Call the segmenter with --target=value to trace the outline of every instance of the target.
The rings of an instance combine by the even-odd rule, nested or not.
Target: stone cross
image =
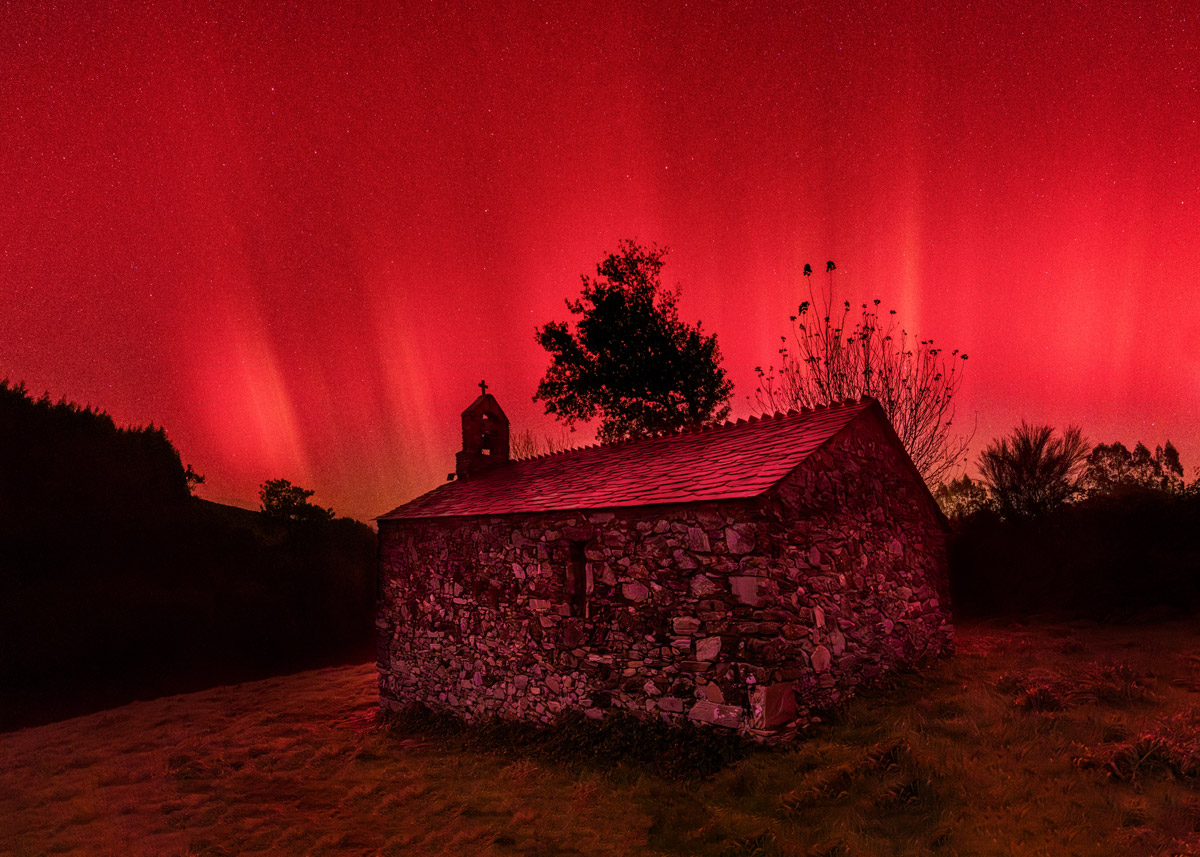
[[[481,395],[486,395],[487,389],[487,385],[485,381],[481,380],[478,385],[481,390]]]

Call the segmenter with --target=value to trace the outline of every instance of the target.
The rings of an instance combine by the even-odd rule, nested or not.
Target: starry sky
[[[0,377],[107,411],[121,424],[163,424],[185,460],[206,476],[202,497],[254,507],[259,483],[278,476],[316,490],[316,502],[365,519],[443,482],[459,445],[459,415],[485,378],[517,430],[559,434],[532,395],[549,359],[533,339],[536,326],[568,316],[563,302],[625,236],[669,248],[664,280],[682,285],[681,317],[716,333],[735,389],[734,416],[750,415],[756,365],[768,365],[804,291],[802,265],[836,260],[838,292],[856,302],[878,297],[914,332],[970,354],[957,422],[976,429],[974,451],[1021,420],[1082,425],[1091,441],[1175,441],[1190,472],[1200,456],[1200,16],[1192,3],[949,2],[557,3],[118,3],[105,8],[82,2],[5,4],[0,24]]]

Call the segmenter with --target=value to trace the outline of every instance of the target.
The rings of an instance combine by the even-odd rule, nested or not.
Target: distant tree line
[[[1009,436],[991,441],[979,456],[980,481],[963,475],[938,486],[934,494],[945,514],[954,520],[988,511],[1006,520],[1043,518],[1069,504],[1088,500],[1123,499],[1156,494],[1172,498],[1200,495],[1200,473],[1189,484],[1178,451],[1169,440],[1152,451],[1144,444],[1138,441],[1131,452],[1121,441],[1091,446],[1077,425],[1058,431],[1051,426],[1021,423]]]
[[[162,428],[153,425],[135,428],[118,427],[108,414],[64,401],[53,402],[46,394],[34,400],[23,384],[13,384],[0,380],[0,527],[21,528],[45,519],[49,514],[58,517],[65,524],[77,519],[95,520],[116,514],[127,515],[178,508],[190,498],[192,489],[204,479],[184,464]]]
[[[1188,611],[1200,607],[1200,475],[1188,481],[1178,450],[1168,441],[1152,450],[1139,441],[1132,450],[1119,441],[1091,446],[1077,425],[1062,430],[1023,422],[1008,435],[989,442],[978,458],[979,479],[964,475],[939,486],[934,495],[951,523],[950,559],[956,612],[974,615],[1048,613],[1073,614],[1105,619],[1138,617],[1156,610]]]
[[[180,458],[161,427],[121,428],[104,412],[30,396],[23,385],[0,382],[0,700],[0,729],[120,704],[135,696],[171,693],[328,663],[369,658],[373,650],[376,543],[373,529],[310,502],[314,492],[281,479],[264,481],[259,512],[203,501],[190,493],[200,479]]]

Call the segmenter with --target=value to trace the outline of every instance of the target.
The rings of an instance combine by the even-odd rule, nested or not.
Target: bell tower
[[[459,480],[467,479],[509,461],[509,421],[494,397],[488,393],[486,382],[480,381],[481,394],[462,414],[462,450],[456,454],[456,475]]]

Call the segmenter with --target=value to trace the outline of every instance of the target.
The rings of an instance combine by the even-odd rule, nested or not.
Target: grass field
[[[135,704],[63,722],[0,735],[0,854],[244,855],[249,854],[440,854],[971,855],[1171,855],[1200,853],[1200,659],[1200,622],[1172,622],[1145,626],[1037,625],[959,627],[957,654],[924,674],[903,676],[854,700],[788,749],[757,752],[708,779],[669,781],[637,766],[580,767],[473,749],[460,739],[397,734],[375,727],[373,666],[328,669]]]

